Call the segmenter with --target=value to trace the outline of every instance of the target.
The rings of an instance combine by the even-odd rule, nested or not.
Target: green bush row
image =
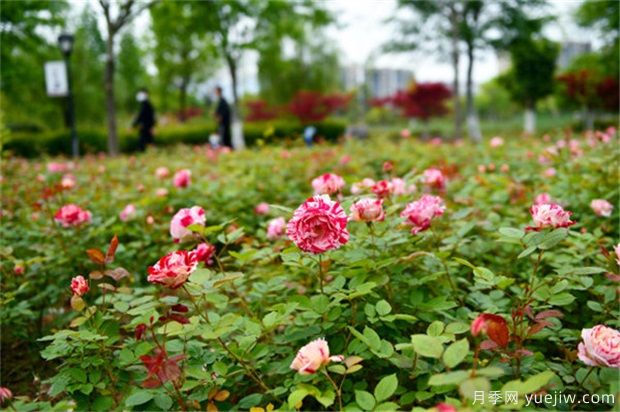
[[[28,133],[24,132],[12,133],[2,145],[2,151],[29,158],[43,154],[56,155],[71,155],[71,139],[69,130],[56,130],[39,133]],[[244,123],[244,134],[245,142],[248,147],[279,142],[294,144],[300,142],[304,127],[294,122],[276,121],[277,122]],[[209,137],[216,129],[215,123],[206,123],[160,127],[156,128],[155,141],[156,146],[166,146],[178,144],[198,145],[208,143]],[[80,153],[92,153],[105,152],[107,148],[107,135],[105,129],[91,129],[78,129],[80,145]],[[329,141],[335,141],[344,134],[345,128],[344,122],[336,120],[328,120],[316,125],[317,136]],[[136,151],[138,147],[138,136],[137,131],[119,130],[119,140],[120,150],[127,153]]]

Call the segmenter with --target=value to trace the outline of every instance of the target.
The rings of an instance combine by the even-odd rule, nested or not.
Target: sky
[[[397,0],[316,0],[321,2],[336,15],[338,24],[327,30],[328,38],[332,40],[339,51],[342,65],[363,64],[371,57],[374,66],[380,68],[407,69],[413,71],[416,79],[420,81],[432,81],[451,82],[453,75],[449,62],[439,60],[438,56],[421,53],[387,54],[381,52],[382,46],[395,36],[395,26],[385,21],[400,12],[396,6]],[[570,16],[582,1],[578,0],[550,0],[551,12],[557,17],[556,21],[548,24],[544,35],[556,41],[576,40],[589,41],[596,47],[596,39],[593,33],[579,29],[571,20]],[[474,74],[474,84],[481,84],[499,74],[497,57],[493,51],[488,50],[478,54]],[[256,64],[257,56],[249,53],[240,66],[241,92],[256,93],[258,88],[256,77]],[[144,33],[150,21],[149,13],[143,13],[134,23],[132,29],[137,34]],[[223,69],[216,73],[214,81],[226,87],[229,83],[227,72]],[[80,11],[89,0],[71,0],[76,6],[76,12]],[[90,0],[91,8],[99,8],[95,1]],[[462,79],[465,74],[465,65],[462,63]],[[99,25],[104,28],[102,20]]]

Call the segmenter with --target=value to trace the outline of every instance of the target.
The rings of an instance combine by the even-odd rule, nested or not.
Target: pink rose
[[[583,341],[578,346],[578,357],[586,364],[592,366],[599,366],[615,368],[620,368],[620,332],[614,329],[601,325],[597,325],[590,329],[583,329],[581,335]]]
[[[191,230],[188,230],[187,227],[193,224],[197,224],[203,226],[205,225],[206,219],[205,212],[203,208],[199,206],[195,206],[193,207],[180,209],[173,217],[170,223],[170,234],[176,242],[192,234]]]
[[[173,183],[175,187],[180,188],[184,188],[189,186],[191,182],[191,171],[187,169],[183,169],[176,172],[173,178]]]
[[[155,192],[156,196],[161,197],[166,197],[168,194],[168,190],[165,188],[157,188]]]
[[[535,199],[534,200],[534,205],[537,205],[548,204],[552,203],[552,199],[550,195],[548,193],[544,192],[538,195],[537,195]]]
[[[476,336],[482,333],[486,334],[489,338],[499,346],[504,347],[508,345],[510,337],[509,331],[506,320],[502,316],[488,313],[481,313],[471,324],[470,329],[472,336]]]
[[[136,214],[136,209],[134,205],[132,204],[128,204],[119,214],[119,216],[120,220],[124,222],[130,220],[134,218]]]
[[[443,141],[441,137],[433,137],[429,142],[431,145],[438,146],[442,144],[443,142]]]
[[[268,214],[270,209],[269,204],[265,203],[266,202],[262,202],[255,206],[254,212],[258,215],[264,215]]]
[[[590,206],[594,212],[598,216],[607,217],[611,216],[614,206],[609,202],[603,199],[595,199],[591,201]]]
[[[10,400],[13,398],[13,394],[11,390],[5,387],[0,387],[0,404],[3,404],[5,400]]]
[[[534,230],[536,231],[547,228],[553,228],[568,227],[574,224],[570,219],[572,212],[566,211],[558,204],[553,203],[551,204],[543,204],[531,206],[530,211],[535,226],[528,226],[525,230]]]
[[[274,240],[280,238],[284,233],[286,225],[285,219],[283,217],[279,217],[269,221],[267,229],[267,239]]]
[[[312,187],[314,188],[315,194],[319,195],[326,194],[330,195],[335,193],[340,192],[345,185],[343,178],[335,174],[330,173],[326,173],[312,180]]]
[[[445,403],[444,404],[443,402],[436,405],[435,408],[437,411],[438,412],[457,412],[457,409],[452,405]]]
[[[316,195],[308,199],[295,211],[293,216],[287,225],[287,235],[298,247],[304,251],[314,253],[322,253],[328,250],[338,248],[348,242],[349,234],[346,228],[348,218],[346,214],[339,203],[331,200],[328,195]]]
[[[390,182],[386,180],[382,180],[378,182],[376,182],[374,186],[373,184],[372,190],[375,195],[380,198],[384,198],[389,197],[392,192],[393,188],[391,182]]]
[[[555,168],[551,167],[547,169],[543,172],[543,175],[546,177],[551,177],[555,176],[557,172]]]
[[[399,195],[403,195],[415,192],[417,190],[414,184],[407,186],[405,181],[400,178],[396,177],[391,179],[389,183],[390,183],[391,189],[392,194],[399,196]]]
[[[401,212],[400,216],[407,219],[405,223],[412,226],[411,234],[416,234],[429,228],[433,218],[441,216],[445,211],[445,205],[443,200],[439,197],[425,194],[419,200],[409,203],[403,212]]]
[[[507,164],[502,164],[500,168],[500,171],[504,173],[506,173],[510,170],[510,166]]]
[[[616,262],[620,267],[620,243],[614,247],[614,251],[616,255]]]
[[[61,173],[66,172],[68,168],[66,164],[57,162],[51,162],[47,164],[47,170],[52,173]]]
[[[490,139],[490,147],[495,148],[500,147],[504,144],[504,140],[501,137],[497,136]]]
[[[297,370],[299,374],[304,375],[312,374],[318,371],[322,366],[327,365],[332,361],[337,362],[342,362],[344,358],[342,355],[330,356],[328,344],[324,339],[320,338],[307,344],[300,349],[290,366],[291,369]]]
[[[345,165],[349,163],[352,159],[350,155],[343,155],[339,160],[339,164],[341,165]]]
[[[383,199],[361,199],[352,205],[350,209],[351,214],[350,219],[356,221],[372,222],[373,221],[383,221],[385,216],[383,208]]]
[[[216,249],[214,245],[204,242],[198,245],[194,251],[197,261],[201,262],[205,262],[205,264],[210,265],[213,263],[213,256],[215,253]]]
[[[82,209],[78,206],[74,204],[67,204],[69,205],[62,206],[57,212],[54,217],[55,220],[60,223],[63,227],[78,226],[84,223],[90,222],[92,217],[90,212]]]
[[[445,188],[446,183],[446,179],[440,169],[434,168],[430,168],[425,170],[423,174],[423,180],[426,185],[430,187],[442,190]]]
[[[411,134],[409,130],[410,129],[402,129],[400,133],[400,136],[403,138],[408,138],[412,135]]]
[[[88,292],[89,290],[89,286],[87,282],[83,276],[80,275],[73,278],[72,277],[71,284],[71,289],[74,295],[81,296]]]
[[[25,271],[25,267],[24,266],[22,263],[16,263],[13,270],[15,275],[23,275]]]
[[[152,283],[156,283],[161,284],[169,288],[175,289],[183,285],[191,274],[196,269],[198,262],[195,251],[180,250],[168,254],[160,259],[155,265],[148,268],[148,275],[147,280]]]
[[[385,161],[383,164],[382,169],[384,173],[390,173],[394,168],[394,163],[391,161]]]
[[[72,189],[76,184],[76,178],[71,174],[67,174],[62,177],[61,182],[61,184],[60,182],[62,188],[67,189]]]
[[[160,179],[164,179],[168,177],[170,173],[168,168],[166,167],[158,167],[155,172],[155,176]]]

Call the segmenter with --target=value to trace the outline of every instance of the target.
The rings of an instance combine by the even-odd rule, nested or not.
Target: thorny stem
[[[231,350],[221,337],[217,337],[216,339],[222,348],[240,364],[246,371],[248,375],[253,380],[265,391],[270,392],[271,390],[264,382],[256,372],[250,365]],[[184,285],[182,287],[186,293],[189,299],[192,303],[196,311],[203,319],[207,324],[211,324],[207,316],[201,311],[196,302],[194,298]]]
[[[334,388],[335,389],[338,400],[339,406],[339,410],[343,412],[343,407],[341,395],[341,387],[339,387],[331,377],[325,368],[324,370],[323,368],[323,372]],[[344,382],[344,377],[343,380]]]

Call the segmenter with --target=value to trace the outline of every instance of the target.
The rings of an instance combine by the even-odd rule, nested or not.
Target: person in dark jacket
[[[218,85],[215,90],[218,99],[215,114],[217,120],[218,126],[218,133],[222,145],[228,147],[232,149],[231,126],[231,113],[230,106],[222,95],[222,88]]]
[[[136,96],[137,101],[140,103],[140,108],[138,113],[133,122],[133,127],[138,127],[139,133],[139,151],[145,151],[147,145],[152,144],[154,140],[153,137],[153,128],[156,123],[154,109],[148,98],[148,91],[144,88],[139,90]]]

